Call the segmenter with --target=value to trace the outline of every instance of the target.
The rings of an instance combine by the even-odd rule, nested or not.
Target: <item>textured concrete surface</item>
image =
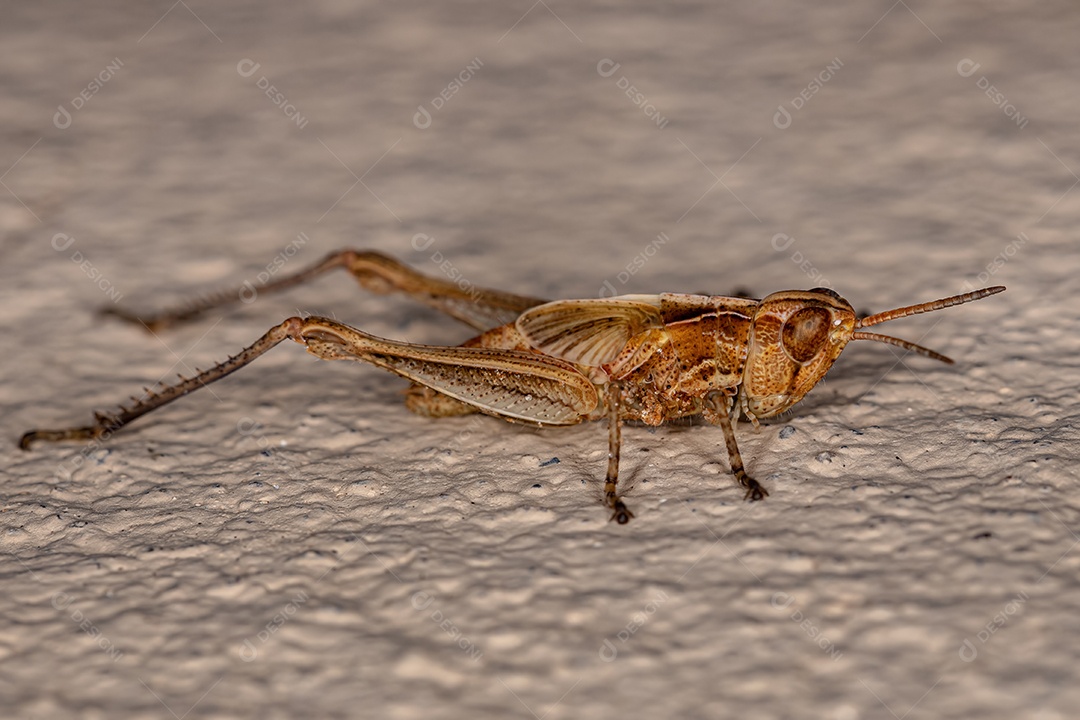
[[[7,718],[455,717],[1074,718],[1080,638],[1080,503],[1076,498],[1080,222],[1079,13],[1073,3],[653,3],[208,3],[33,3],[7,7],[0,39],[0,300],[4,308],[0,700]],[[424,420],[399,404],[403,382],[370,367],[317,361],[290,344],[241,372],[146,418],[102,444],[14,448],[23,430],[84,422],[143,387],[222,359],[296,311],[331,315],[382,336],[454,344],[470,332],[404,301],[366,296],[343,275],[154,336],[95,314],[103,304],[149,311],[196,292],[256,280],[279,255],[291,270],[341,246],[380,248],[430,273],[543,297],[592,297],[605,292],[767,292],[829,284],[861,309],[877,311],[1000,282],[1007,294],[881,328],[952,355],[953,367],[866,342],[849,347],[827,380],[787,417],[738,433],[749,468],[773,493],[766,502],[747,506],[729,478],[719,430],[699,424],[624,430],[623,470],[634,522],[611,525],[599,501],[606,448],[603,424],[539,432],[485,419]]]

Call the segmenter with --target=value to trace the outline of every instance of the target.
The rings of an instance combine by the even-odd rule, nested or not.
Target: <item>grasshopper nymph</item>
[[[367,361],[413,381],[404,401],[410,410],[433,418],[482,413],[525,424],[563,426],[607,418],[610,450],[603,497],[613,519],[625,524],[633,515],[617,494],[621,423],[630,420],[656,426],[668,420],[699,414],[723,431],[732,472],[750,500],[761,500],[769,493],[744,470],[732,425],[742,414],[754,424],[791,408],[825,375],[850,339],[889,343],[950,364],[951,359],[911,342],[863,330],[886,321],[982,299],[1006,289],[997,286],[858,318],[849,303],[830,289],[776,292],[761,300],[671,293],[550,302],[498,291],[470,288],[423,275],[380,253],[345,249],[304,270],[256,288],[261,293],[283,290],[339,267],[347,269],[365,289],[378,293],[401,292],[474,328],[481,333],[457,347],[421,345],[379,338],[325,317],[290,317],[235,356],[193,377],[149,392],[115,414],[96,413],[93,425],[57,430],[33,430],[23,435],[19,445],[26,450],[36,441],[86,440],[108,435],[148,412],[236,371],[284,340],[291,339],[322,359]],[[194,318],[212,308],[250,297],[250,285],[239,291],[216,294],[186,306],[146,318],[115,310],[107,311],[153,331]]]

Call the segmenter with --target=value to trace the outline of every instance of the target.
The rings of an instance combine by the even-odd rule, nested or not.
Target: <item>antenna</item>
[[[938,310],[978,300],[1005,291],[1005,286],[994,286],[933,301],[932,301],[881,312],[856,321],[852,339],[872,340],[900,347],[937,360],[952,364],[953,360],[941,354],[912,342],[890,336],[872,332],[863,332],[857,329],[873,326],[895,319]]]

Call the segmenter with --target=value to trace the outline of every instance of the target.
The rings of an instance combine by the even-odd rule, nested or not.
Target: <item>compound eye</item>
[[[837,300],[844,301],[838,293],[833,290],[829,288],[817,287],[819,288],[814,288],[809,291],[811,293],[824,294],[829,296]]]
[[[782,331],[782,343],[785,350],[792,359],[799,363],[806,363],[815,357],[828,340],[831,315],[828,310],[818,307],[811,307],[800,310],[793,314],[785,324]]]

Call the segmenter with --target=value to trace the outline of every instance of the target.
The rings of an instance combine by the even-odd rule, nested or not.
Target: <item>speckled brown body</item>
[[[665,420],[702,413],[704,396],[711,390],[739,387],[747,357],[750,330],[757,301],[731,298],[674,294],[664,294],[651,297],[662,321],[662,327],[649,327],[631,338],[613,359],[598,366],[577,364],[579,370],[590,377],[599,390],[612,380],[620,381],[623,389],[620,405],[620,419],[640,421],[650,425],[661,425]],[[514,322],[486,332],[464,345],[538,352],[546,352],[530,344]],[[587,419],[597,419],[607,415],[603,393],[598,393],[599,402]],[[462,411],[472,411],[463,405]]]
[[[613,298],[610,307],[614,313],[640,312],[639,323],[624,329],[598,329],[594,335],[610,332],[614,337],[607,353],[595,353],[583,359],[558,344],[579,330],[571,314],[581,302],[600,308],[605,301],[559,301],[525,312],[518,321],[492,329],[466,342],[464,346],[495,348],[539,353],[572,361],[580,372],[590,378],[598,389],[598,405],[582,419],[598,419],[608,414],[602,389],[613,380],[621,384],[619,418],[658,426],[667,420],[704,413],[708,394],[716,392],[739,398],[734,406],[752,420],[773,416],[801,399],[825,373],[848,340],[856,318],[847,301],[818,292],[779,292],[765,300],[667,293]],[[445,402],[425,392],[425,402],[413,395],[410,409],[432,416],[449,414]],[[531,331],[534,317],[549,314],[562,310],[567,318],[555,320],[560,332],[536,337]],[[474,407],[460,403],[459,413],[476,412]]]

